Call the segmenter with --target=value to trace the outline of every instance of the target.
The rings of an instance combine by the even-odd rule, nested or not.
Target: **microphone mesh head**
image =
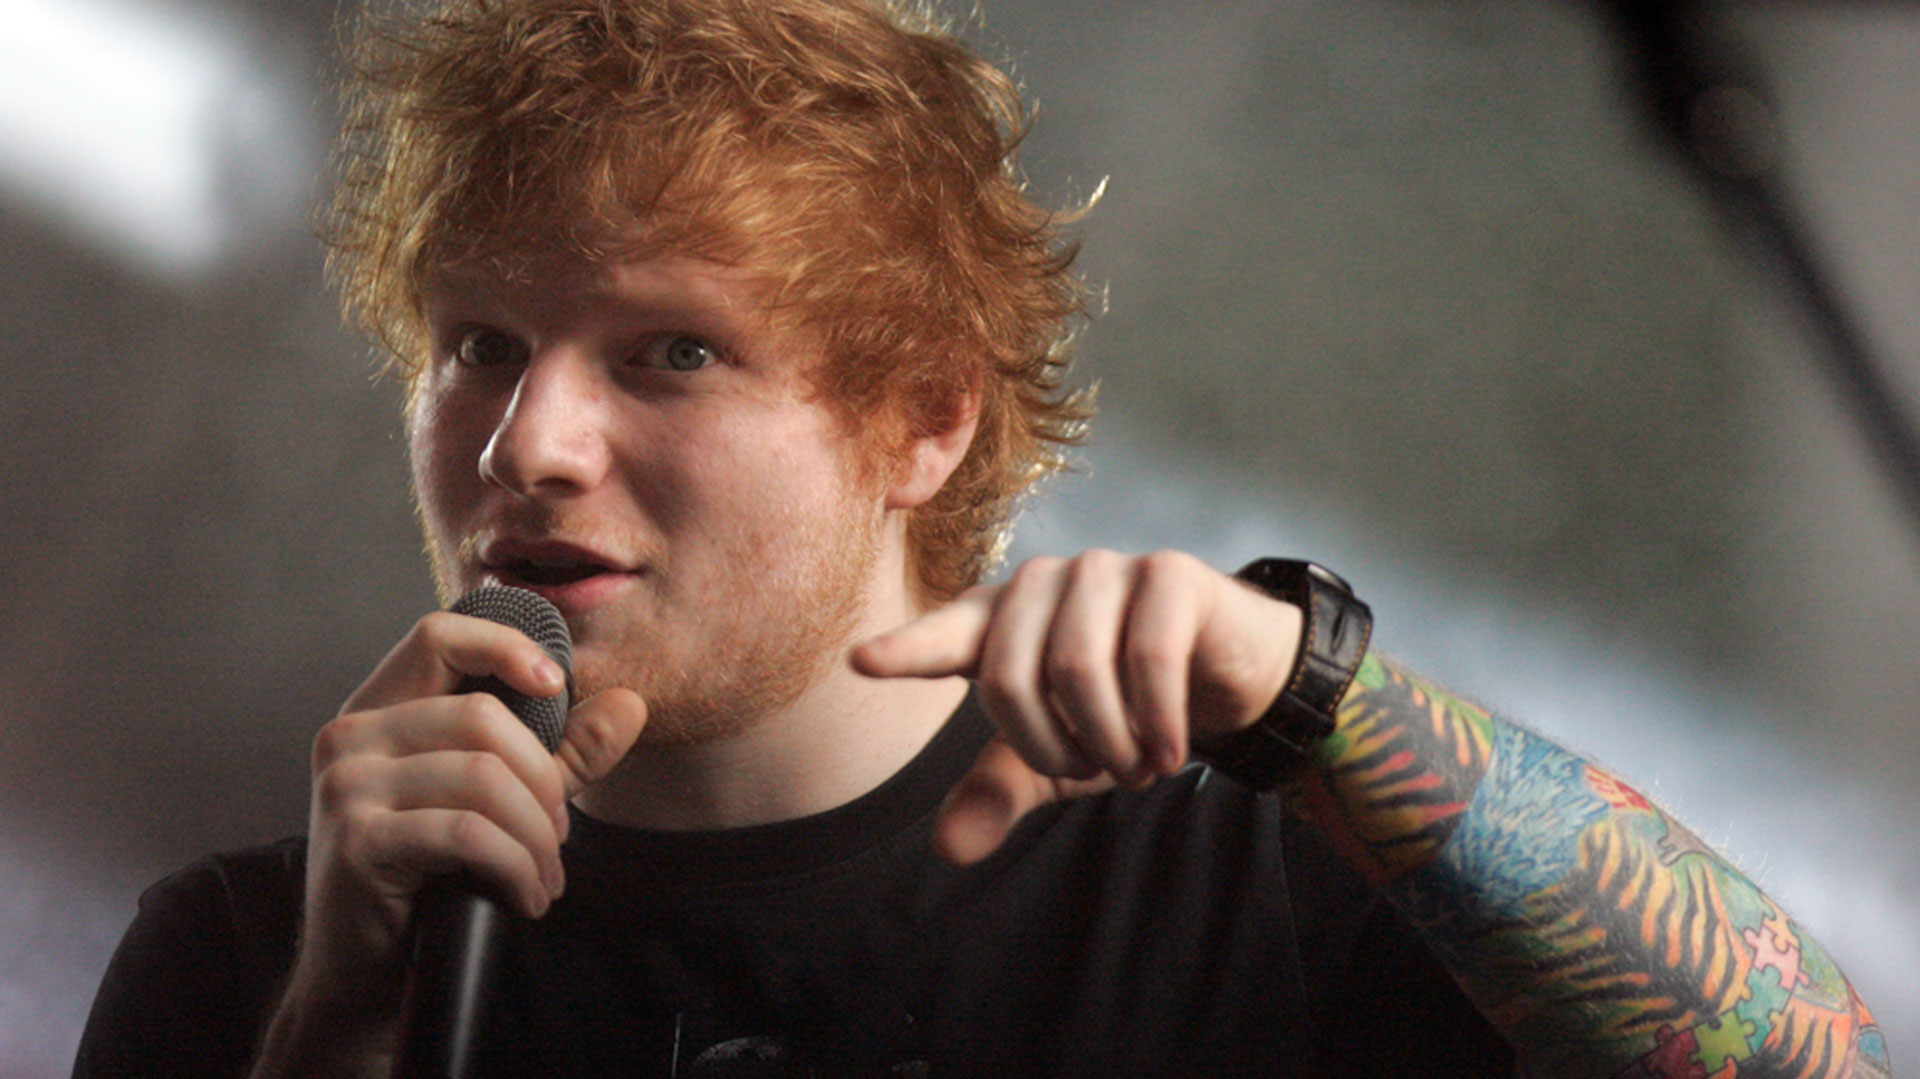
[[[535,735],[550,753],[559,747],[573,694],[570,633],[561,612],[542,596],[528,590],[491,584],[468,592],[452,605],[450,612],[480,618],[519,630],[542,648],[566,673],[567,686],[559,696],[543,698],[529,697],[490,677],[469,679],[460,687],[462,692],[488,692],[498,697]]]

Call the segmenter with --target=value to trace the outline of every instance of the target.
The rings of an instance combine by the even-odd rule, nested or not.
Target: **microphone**
[[[397,1079],[463,1079],[471,1074],[494,989],[495,972],[508,929],[508,910],[484,885],[466,873],[455,873],[428,883],[418,895],[413,922],[413,955],[403,999]],[[570,635],[564,619],[554,606],[538,594],[522,589],[492,585],[466,592],[449,610],[514,627],[539,644],[567,675],[567,688],[556,697],[536,698],[519,693],[493,677],[466,679],[457,691],[489,693],[499,698],[552,753],[561,741],[573,692]]]

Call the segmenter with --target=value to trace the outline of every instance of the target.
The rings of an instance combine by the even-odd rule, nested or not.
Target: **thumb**
[[[561,743],[555,752],[569,799],[610,772],[628,753],[647,722],[647,707],[639,695],[628,689],[616,687],[597,693],[571,710]]]
[[[999,848],[1020,820],[1031,810],[1053,802],[1113,788],[1116,782],[1106,774],[1087,780],[1049,777],[1032,769],[1009,744],[996,734],[985,746],[972,768],[950,791],[935,823],[933,842],[938,853],[953,864],[968,865],[982,860]]]

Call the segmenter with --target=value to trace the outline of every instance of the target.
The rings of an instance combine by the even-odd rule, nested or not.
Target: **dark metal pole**
[[[1814,354],[1887,475],[1920,536],[1920,440],[1866,339],[1800,224],[1779,168],[1782,141],[1777,114],[1754,65],[1713,24],[1706,5],[1692,0],[1611,0],[1605,6],[1620,32],[1646,112],[1654,127],[1700,179],[1734,224],[1774,265],[1822,346]]]

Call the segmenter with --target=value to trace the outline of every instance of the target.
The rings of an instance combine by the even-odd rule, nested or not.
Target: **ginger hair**
[[[343,303],[384,354],[386,368],[416,387],[427,356],[421,293],[437,270],[472,261],[511,267],[538,254],[599,262],[674,252],[739,265],[767,286],[770,313],[806,328],[823,347],[813,384],[881,465],[899,461],[910,440],[948,429],[977,398],[977,430],[965,456],[941,491],[909,513],[908,557],[921,601],[943,602],[977,581],[1000,557],[1021,497],[1062,465],[1091,411],[1089,396],[1064,385],[1084,295],[1063,230],[1079,213],[1048,213],[1025,196],[1015,154],[1031,120],[1012,81],[924,12],[881,0],[441,0],[423,15],[401,20],[368,15],[352,41],[336,194],[324,230]]]

